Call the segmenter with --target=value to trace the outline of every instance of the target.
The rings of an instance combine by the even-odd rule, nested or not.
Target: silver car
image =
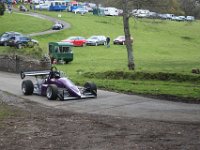
[[[94,35],[96,36],[92,36],[86,40],[86,45],[92,45],[96,46],[101,45],[106,45],[106,37],[101,35]]]

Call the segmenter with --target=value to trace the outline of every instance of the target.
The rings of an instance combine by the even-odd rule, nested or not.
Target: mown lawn
[[[200,27],[199,29],[200,22],[196,21],[191,23],[185,22],[177,22],[160,20],[138,19],[135,20],[131,17],[130,22],[132,35],[134,38],[134,46],[133,44],[136,68],[135,72],[143,72],[143,71],[152,73],[159,72],[171,73],[186,74],[193,76],[191,73],[192,68],[200,68],[199,62],[200,58]],[[196,99],[200,99],[199,81],[193,82],[186,81],[182,82],[172,81],[146,80],[135,80],[123,79],[119,80],[91,78],[85,77],[83,73],[92,72],[121,71],[132,73],[127,67],[127,55],[125,46],[117,45],[111,45],[108,49],[104,46],[89,46],[77,48],[76,46],[74,49],[74,61],[66,65],[57,65],[58,68],[63,70],[72,78],[74,82],[81,84],[86,80],[92,80],[97,83],[98,87],[119,91],[142,94],[162,95],[166,94],[181,97],[191,97]],[[47,44],[51,41],[59,41],[73,35],[78,35],[86,37],[99,34],[111,37],[111,40],[119,35],[123,35],[123,30],[122,17],[104,17],[94,16],[91,14],[87,14],[83,16],[65,12],[57,12],[37,11],[41,13],[55,17],[62,13],[61,19],[71,23],[71,28],[54,34],[34,37],[36,39],[40,41],[40,45],[47,53]],[[12,19],[12,25],[15,25],[15,30],[20,32],[21,27],[28,33],[35,32],[35,30],[42,31],[41,26],[48,28],[50,26],[38,25],[33,29],[29,29],[26,24],[33,18],[24,16],[26,18],[23,24],[16,22]],[[12,28],[5,28],[6,26],[10,27],[10,20],[8,17],[4,22],[0,24],[0,32],[12,30]],[[39,19],[35,18],[37,23],[42,24]],[[14,14],[15,18],[23,16]]]
[[[4,16],[0,16],[0,34],[6,31],[14,31],[19,32],[25,34],[32,33],[40,31],[44,31],[49,29],[51,28],[53,23],[50,22],[43,19],[39,19],[34,17],[27,16],[29,15],[24,15],[20,13],[13,13],[11,14],[7,13],[6,12]]]

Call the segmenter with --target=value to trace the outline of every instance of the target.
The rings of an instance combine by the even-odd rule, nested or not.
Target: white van
[[[107,7],[105,8],[104,9],[104,14],[107,16],[118,16],[119,14],[119,12],[117,8],[111,7]]]
[[[42,0],[32,0],[32,3],[35,4],[42,4],[46,1]]]

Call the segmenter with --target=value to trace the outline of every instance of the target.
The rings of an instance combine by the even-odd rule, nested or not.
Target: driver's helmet
[[[54,72],[54,77],[56,78],[60,78],[60,73],[58,72]]]

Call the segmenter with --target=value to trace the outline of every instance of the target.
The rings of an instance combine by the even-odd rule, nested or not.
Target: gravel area
[[[162,150],[166,149],[197,150],[200,146],[200,123],[186,122],[169,122],[148,120],[124,117],[119,117],[74,113],[49,107],[20,98],[5,92],[0,91],[0,105],[4,106],[12,112],[8,117],[0,120],[0,149],[5,150],[3,149],[20,150],[22,149],[31,150],[35,149],[62,150],[70,149],[83,150],[89,149],[94,150],[112,150],[110,149],[118,150],[135,149],[142,150],[157,149]]]

